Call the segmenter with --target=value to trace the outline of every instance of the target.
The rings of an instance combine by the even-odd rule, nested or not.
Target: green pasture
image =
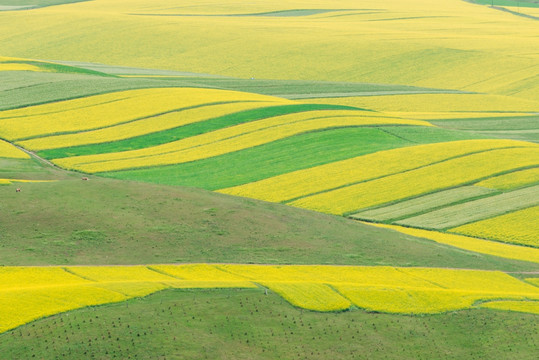
[[[55,359],[247,359],[430,359],[535,359],[538,344],[538,315],[488,310],[468,310],[428,316],[411,316],[370,313],[357,309],[340,313],[317,313],[294,308],[277,295],[269,292],[266,296],[263,289],[166,290],[143,298],[133,299],[126,302],[82,309],[52,316],[20,327],[0,335],[0,346],[3,356],[10,359],[30,359],[34,358]]]

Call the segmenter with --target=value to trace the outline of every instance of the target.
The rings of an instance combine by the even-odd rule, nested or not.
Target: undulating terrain
[[[539,348],[539,82],[539,5],[536,1],[482,0],[273,1],[113,0],[0,0],[0,358],[82,359],[254,359],[535,359]]]

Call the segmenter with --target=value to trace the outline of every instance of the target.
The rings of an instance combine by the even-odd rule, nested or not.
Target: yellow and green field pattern
[[[539,298],[539,288],[498,271],[455,270],[451,269],[304,265],[300,266],[187,264],[183,265],[42,267],[0,267],[0,333],[42,317],[82,307],[124,301],[134,297],[144,296],[163,289],[172,288],[250,288],[262,286],[278,294],[295,306],[314,311],[340,311],[349,309],[354,306],[371,311],[418,314],[433,313],[488,306],[488,300],[504,301],[507,309],[537,313],[537,302]]]
[[[356,210],[470,183],[505,172],[539,163],[539,147],[534,143],[508,140],[465,140],[408,147],[374,153],[312,168],[293,172],[252,183],[220,190],[225,193],[277,202],[286,202],[292,200],[292,205],[335,214],[342,214]]]

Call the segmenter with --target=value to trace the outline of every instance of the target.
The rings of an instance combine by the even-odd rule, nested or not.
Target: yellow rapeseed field
[[[246,281],[245,277],[240,276],[221,270],[213,265],[203,264],[187,264],[182,266],[168,265],[154,265],[149,268],[182,280],[182,283],[186,283],[189,287],[239,287],[245,288],[252,287],[256,287],[253,283]]]
[[[391,229],[414,236],[424,238],[470,251],[506,258],[539,263],[539,249],[530,248],[516,245],[506,244],[494,241],[484,240],[467,236],[443,233],[439,232],[405,227],[393,225],[377,224],[370,224],[372,225]]]
[[[69,59],[147,68],[171,69],[249,78],[330,80],[388,84],[392,83],[517,95],[521,97],[537,98],[537,83],[531,80],[537,73],[539,39],[531,36],[537,28],[534,21],[459,0],[439,1],[411,0],[404,3],[400,0],[364,0],[358,10],[357,1],[348,0],[338,1],[322,0],[315,3],[302,0],[266,2],[261,0],[225,4],[215,0],[202,3],[192,0],[182,2],[182,7],[169,0],[154,0],[151,7],[141,0],[97,0],[26,11],[0,13],[0,39],[3,54],[48,59]],[[332,10],[309,16],[248,16],[218,16],[313,8]],[[95,44],[99,40],[100,51],[95,51]],[[152,16],[152,14],[165,14],[177,16]],[[206,14],[211,16],[181,16]]]
[[[305,309],[317,311],[340,311],[348,309],[352,304],[349,300],[341,296],[327,285],[318,283],[276,282],[263,282],[262,284],[281,296],[293,305]]]
[[[352,126],[362,126],[386,124],[415,125],[429,125],[421,121],[350,115],[343,111],[314,111],[313,114],[298,114],[297,119],[308,115],[308,119],[296,120],[294,114],[247,123],[160,145],[143,149],[114,153],[80,156],[55,160],[54,163],[62,167],[91,173],[120,170],[133,168],[175,164],[198,160],[252,147],[310,131],[330,128]],[[362,112],[348,111],[353,114]],[[289,118],[295,119],[288,123]],[[283,118],[288,120],[283,124]],[[342,112],[341,116],[335,115]]]
[[[18,145],[28,149],[35,150],[53,149],[72,146],[110,142],[143,135],[154,132],[162,131],[181,126],[245,110],[268,106],[279,105],[275,102],[250,101],[252,102],[238,102],[200,107],[166,114],[105,128],[87,131],[71,134],[42,137],[18,142]],[[283,104],[288,103],[283,99]]]
[[[189,88],[155,88],[115,92],[78,99],[63,101],[0,112],[0,136],[10,140],[69,132],[77,132],[101,128],[177,110],[210,103],[231,101],[261,101],[282,103],[283,99],[260,95],[241,92],[209,89]]]
[[[460,226],[449,230],[451,232],[477,237],[502,241],[522,245],[526,245],[535,247],[539,247],[539,206],[535,206],[529,208],[513,212],[484,220]]]
[[[487,153],[473,154],[445,161],[413,170],[369,181],[306,197],[293,201],[290,205],[333,214],[343,214],[377,205],[386,203],[461,185],[502,172],[523,167],[539,164],[539,146],[492,150]]]
[[[539,314],[539,301],[492,301],[486,302],[481,304],[480,307],[485,308],[501,310],[514,311],[528,313]]]
[[[539,166],[534,168],[512,172],[502,175],[490,178],[477,183],[474,185],[483,187],[501,190],[508,190],[516,188],[524,185],[531,184],[539,182]]]
[[[348,309],[352,303],[369,310],[404,313],[429,313],[468,308],[472,307],[475,301],[501,298],[511,300],[531,299],[539,300],[539,288],[500,272],[443,269],[345,266],[326,266],[233,265],[187,264],[188,265],[113,266],[33,267],[0,267],[0,332],[4,331],[44,316],[87,306],[123,301],[136,296],[143,296],[167,288],[201,288],[256,287],[255,283],[264,285],[282,296],[295,306],[318,311],[332,311]]]
[[[414,146],[378,152],[303,170],[296,171],[251,183],[234,187],[218,190],[224,193],[276,202],[281,202],[307,195],[324,191],[393,174],[428,165],[432,163],[463,155],[492,149],[521,146],[534,146],[529,143],[509,140],[467,140]],[[398,192],[403,193],[405,189],[401,187]]]
[[[19,63],[1,63],[0,61],[0,72],[3,71],[32,71],[36,72],[43,71],[42,69],[37,66],[29,64]]]
[[[0,158],[6,158],[25,159],[29,159],[30,157],[28,154],[17,148],[11,144],[7,142],[0,139]]]

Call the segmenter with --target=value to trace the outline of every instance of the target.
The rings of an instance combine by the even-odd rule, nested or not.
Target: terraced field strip
[[[469,154],[493,149],[517,146],[530,146],[530,143],[507,140],[465,140],[413,146],[379,152],[340,161],[303,170],[296,171],[251,183],[222,189],[218,192],[276,202],[283,202],[313,194],[353,184],[367,181],[423,167],[441,161]]]
[[[509,259],[513,259],[532,262],[539,263],[539,249],[522,246],[507,244],[496,241],[485,240],[473,237],[427,230],[410,228],[396,225],[376,224],[371,225],[395,230],[402,233],[435,241],[444,244],[474,252],[496,256]]]
[[[395,204],[361,212],[349,216],[356,219],[362,219],[376,221],[387,221],[393,219],[401,218],[430,210],[480,196],[491,194],[497,191],[475,186],[465,186],[457,188],[441,191],[409,200],[402,201]]]
[[[207,120],[216,117],[239,112],[250,109],[263,107],[276,103],[270,102],[252,101],[254,102],[234,102],[221,104],[217,103],[206,104],[199,107],[182,109],[167,114],[154,116],[118,125],[95,130],[78,132],[79,133],[41,137],[23,141],[19,141],[18,145],[28,149],[35,150],[56,149],[75,146],[113,142],[130,138],[167,130]]]
[[[504,193],[447,207],[395,222],[396,224],[408,226],[435,229],[439,230],[455,227],[476,221],[486,219],[539,204],[539,185]]]
[[[535,147],[524,148],[516,148],[491,150],[487,152],[468,155],[373,180],[360,183],[301,198],[289,203],[294,206],[323,212],[341,215],[369,207],[404,199],[462,185],[503,172],[534,165],[539,164],[539,148]],[[487,163],[484,158],[490,159]]]
[[[539,299],[539,288],[516,279],[504,273],[493,271],[452,270],[444,269],[305,265],[301,266],[188,264],[184,265],[119,266],[27,267],[0,267],[0,333],[42,317],[78,308],[122,301],[138,296],[143,296],[167,288],[256,288],[255,283],[262,284],[282,296],[295,306],[318,311],[347,310],[352,304],[370,310],[403,313],[430,313],[471,308],[477,300],[499,299],[510,300]]]
[[[242,104],[237,103],[211,106],[211,118],[204,120],[194,121],[200,112],[206,113],[209,108],[192,109],[153,118],[149,119],[153,131],[147,134],[109,143],[102,143],[91,145],[83,145],[39,151],[37,155],[50,159],[74,156],[99,154],[139,149],[163,144],[239,124],[271,117],[316,110],[335,110],[345,108],[341,106],[318,104],[299,104],[273,105],[265,107],[263,102],[253,102]],[[170,117],[175,122],[176,126],[168,130],[160,131],[156,130],[169,122],[162,123],[163,117]],[[218,117],[220,107],[230,107],[236,107],[234,112]],[[119,130],[124,128],[123,124],[115,127],[104,129],[105,132],[115,129]],[[125,130],[129,130],[132,124],[138,125],[139,121],[125,124]],[[254,108],[250,110],[239,110],[242,106]],[[95,133],[88,132],[78,134],[82,135]],[[99,134],[102,129],[94,132]],[[182,126],[186,122],[190,122]]]
[[[30,157],[28,154],[21,150],[16,147],[10,143],[6,141],[0,139],[0,158],[26,159],[29,159]]]
[[[62,101],[12,110],[0,111],[0,136],[10,140],[21,140],[48,135],[72,133],[102,128],[162,114],[209,103],[240,101],[257,101],[283,103],[282,99],[262,95],[220,90],[189,88],[159,88],[155,89],[144,89],[115,92],[78,99]]]
[[[92,155],[75,157],[55,160],[54,163],[62,167],[92,173],[153,166],[175,164],[207,158],[264,144],[288,137],[312,131],[340,127],[386,125],[429,125],[425,122],[372,116],[367,112],[351,110],[329,111],[314,111],[277,117],[256,121],[227,128],[165,144],[143,149],[109,154]]]
[[[539,206],[535,206],[516,211],[510,213],[480,221],[471,223],[447,230],[448,231],[465,235],[496,240],[522,245],[526,245],[535,247],[539,247]],[[503,201],[500,206],[504,205]]]
[[[530,184],[535,184],[533,183],[539,182],[539,167],[534,167],[534,168],[517,171],[502,175],[490,178],[482,181],[475,184],[476,186],[489,188],[493,189],[504,190],[509,190],[513,189]]]

